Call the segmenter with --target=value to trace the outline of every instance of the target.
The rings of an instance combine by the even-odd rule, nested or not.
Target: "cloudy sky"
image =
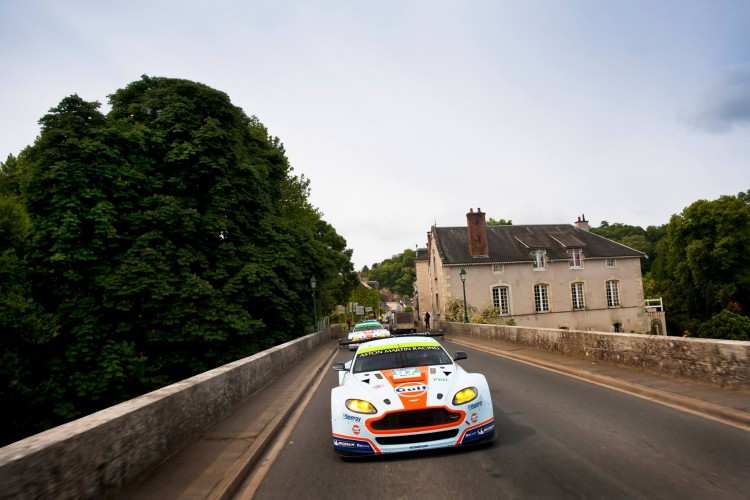
[[[38,119],[71,93],[106,105],[108,95],[145,75],[195,80],[227,93],[235,105],[260,119],[283,142],[296,173],[311,179],[312,201],[348,243],[357,269],[425,244],[430,226],[463,226],[470,208],[520,224],[571,223],[582,213],[596,227],[602,220],[640,226],[661,225],[695,201],[750,190],[750,0],[455,0],[211,0],[137,0],[104,2],[99,0],[0,0],[0,160],[33,143],[39,132]]]

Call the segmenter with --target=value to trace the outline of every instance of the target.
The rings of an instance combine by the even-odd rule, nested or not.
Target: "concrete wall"
[[[661,336],[638,334],[598,332],[519,327],[515,326],[451,323],[442,321],[435,325],[447,335],[463,335],[513,343],[528,347],[594,361],[607,362],[622,366],[650,370],[664,374],[692,379],[731,389],[750,389],[750,342]]]
[[[17,442],[0,449],[0,498],[53,498],[60,499],[99,498],[160,463],[196,435],[200,434],[233,411],[240,403],[270,382],[289,366],[302,358],[325,339],[339,337],[338,327],[300,338],[163,388]]]

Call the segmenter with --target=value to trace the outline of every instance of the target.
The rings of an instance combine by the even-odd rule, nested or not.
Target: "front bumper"
[[[431,431],[372,433],[364,426],[353,426],[352,432],[333,433],[333,446],[335,451],[342,456],[356,456],[403,452],[470,445],[493,441],[497,435],[495,428],[494,415],[480,421],[477,415],[476,423],[467,421],[451,428]]]

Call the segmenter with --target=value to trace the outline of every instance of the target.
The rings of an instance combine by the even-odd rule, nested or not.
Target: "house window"
[[[583,283],[579,282],[571,283],[571,290],[572,310],[578,310],[585,309],[584,292]]]
[[[612,258],[608,258],[607,260],[606,258],[606,267],[608,268],[612,268],[616,267],[616,260]]]
[[[545,250],[541,249],[536,249],[531,251],[532,263],[532,270],[542,270],[546,269],[545,256]]]
[[[534,286],[534,290],[535,312],[548,312],[550,309],[549,305],[549,301],[548,284],[538,284]]]
[[[606,289],[607,301],[608,307],[620,307],[619,286],[619,282],[616,280],[610,280],[606,282]]]
[[[493,273],[498,274],[503,273],[503,264],[494,264],[493,267]]]
[[[582,250],[579,248],[572,248],[567,251],[570,256],[569,267],[572,268],[582,268]]]
[[[492,288],[492,301],[493,307],[499,309],[502,315],[506,315],[510,314],[509,307],[509,288],[506,286],[497,286]]]

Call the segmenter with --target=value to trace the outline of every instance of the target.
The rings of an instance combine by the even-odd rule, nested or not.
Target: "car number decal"
[[[391,370],[393,379],[396,380],[400,379],[418,377],[420,376],[420,372],[418,368],[400,368],[396,369]]]

